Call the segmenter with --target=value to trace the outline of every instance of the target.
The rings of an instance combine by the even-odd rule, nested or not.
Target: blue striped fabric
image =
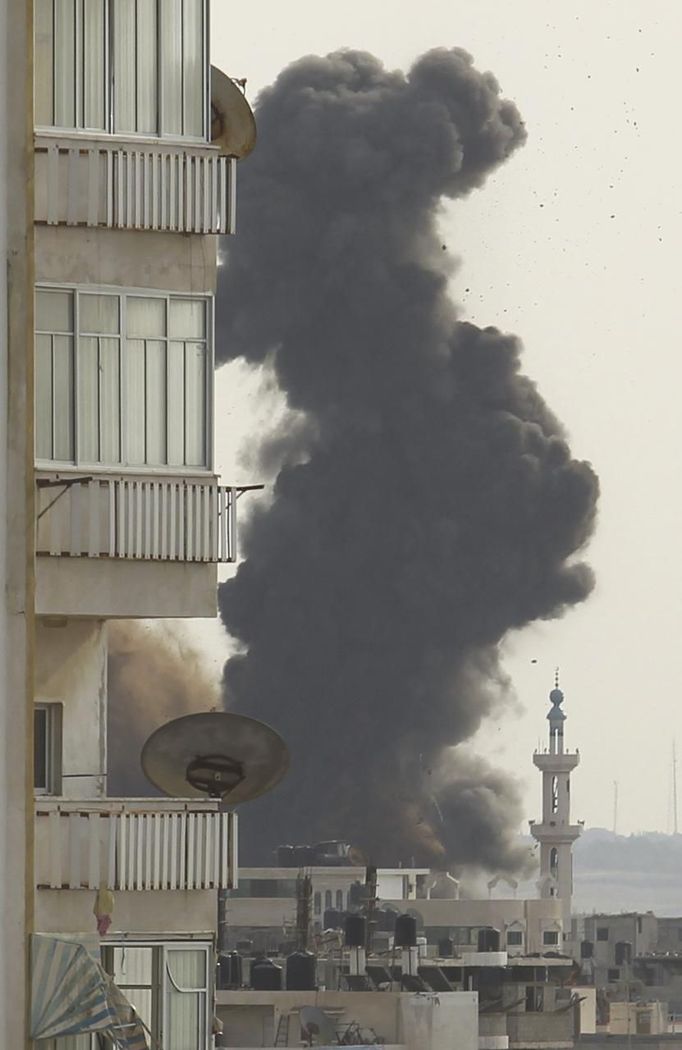
[[[42,1039],[99,1031],[109,1035],[121,1050],[149,1050],[144,1029],[132,1006],[84,945],[79,942],[55,936],[33,935],[31,939],[32,987],[31,1014],[31,1039]]]

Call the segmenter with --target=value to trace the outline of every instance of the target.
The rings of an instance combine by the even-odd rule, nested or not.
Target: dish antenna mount
[[[225,155],[242,159],[251,153],[256,143],[256,127],[254,115],[242,89],[237,82],[213,65],[211,71],[211,141]]]

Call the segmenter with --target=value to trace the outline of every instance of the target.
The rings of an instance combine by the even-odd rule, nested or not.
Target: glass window
[[[62,708],[61,703],[37,703],[34,707],[34,791],[39,794],[61,794],[61,742]]]
[[[598,927],[596,933],[596,937],[597,941],[608,941],[609,937],[609,932],[608,927]]]
[[[558,945],[559,941],[559,936],[558,931],[550,930],[546,930],[543,934],[543,945]]]
[[[202,139],[207,137],[207,64],[205,0],[35,0],[35,116],[37,126]]]
[[[208,421],[208,390],[211,378],[206,299],[39,289],[36,295],[36,455],[38,460],[64,463],[207,468],[209,464]],[[169,330],[178,338],[167,339]]]
[[[338,911],[342,911],[344,906],[343,895],[343,890],[337,890],[336,893],[335,906]]]
[[[205,945],[180,943],[152,945],[131,944],[102,946],[103,966],[136,1010],[151,1034],[151,1044],[157,1046],[163,1032],[163,1045],[166,1050],[205,1050],[209,1036],[208,990],[209,986],[209,948]]]
[[[523,941],[523,935],[522,931],[518,930],[508,930],[506,938],[507,944],[511,946],[515,946],[522,945]]]
[[[314,915],[319,916],[321,913],[321,893],[318,891],[314,893],[313,904],[313,909]]]

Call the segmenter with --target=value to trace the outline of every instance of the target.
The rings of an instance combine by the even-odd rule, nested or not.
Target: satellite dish
[[[334,1023],[331,1019],[322,1009],[312,1006],[305,1006],[300,1009],[299,1018],[303,1037],[312,1044],[313,1037],[321,1045],[330,1045],[337,1043],[337,1035]]]
[[[224,154],[241,159],[249,155],[256,144],[256,127],[254,115],[242,91],[236,82],[214,66],[211,66],[211,140]]]
[[[161,726],[148,738],[142,749],[141,762],[144,773],[151,782],[167,795],[180,798],[209,796],[236,804],[256,798],[273,788],[286,773],[289,763],[288,751],[281,737],[266,724],[245,716],[224,712],[207,712],[180,717]]]

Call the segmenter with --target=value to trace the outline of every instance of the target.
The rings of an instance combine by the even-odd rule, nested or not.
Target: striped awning
[[[32,974],[31,1039],[42,1039],[100,1031],[106,1033],[123,1050],[147,1050],[147,1042],[143,1027],[133,1008],[83,943],[55,936],[33,935],[31,939]]]

